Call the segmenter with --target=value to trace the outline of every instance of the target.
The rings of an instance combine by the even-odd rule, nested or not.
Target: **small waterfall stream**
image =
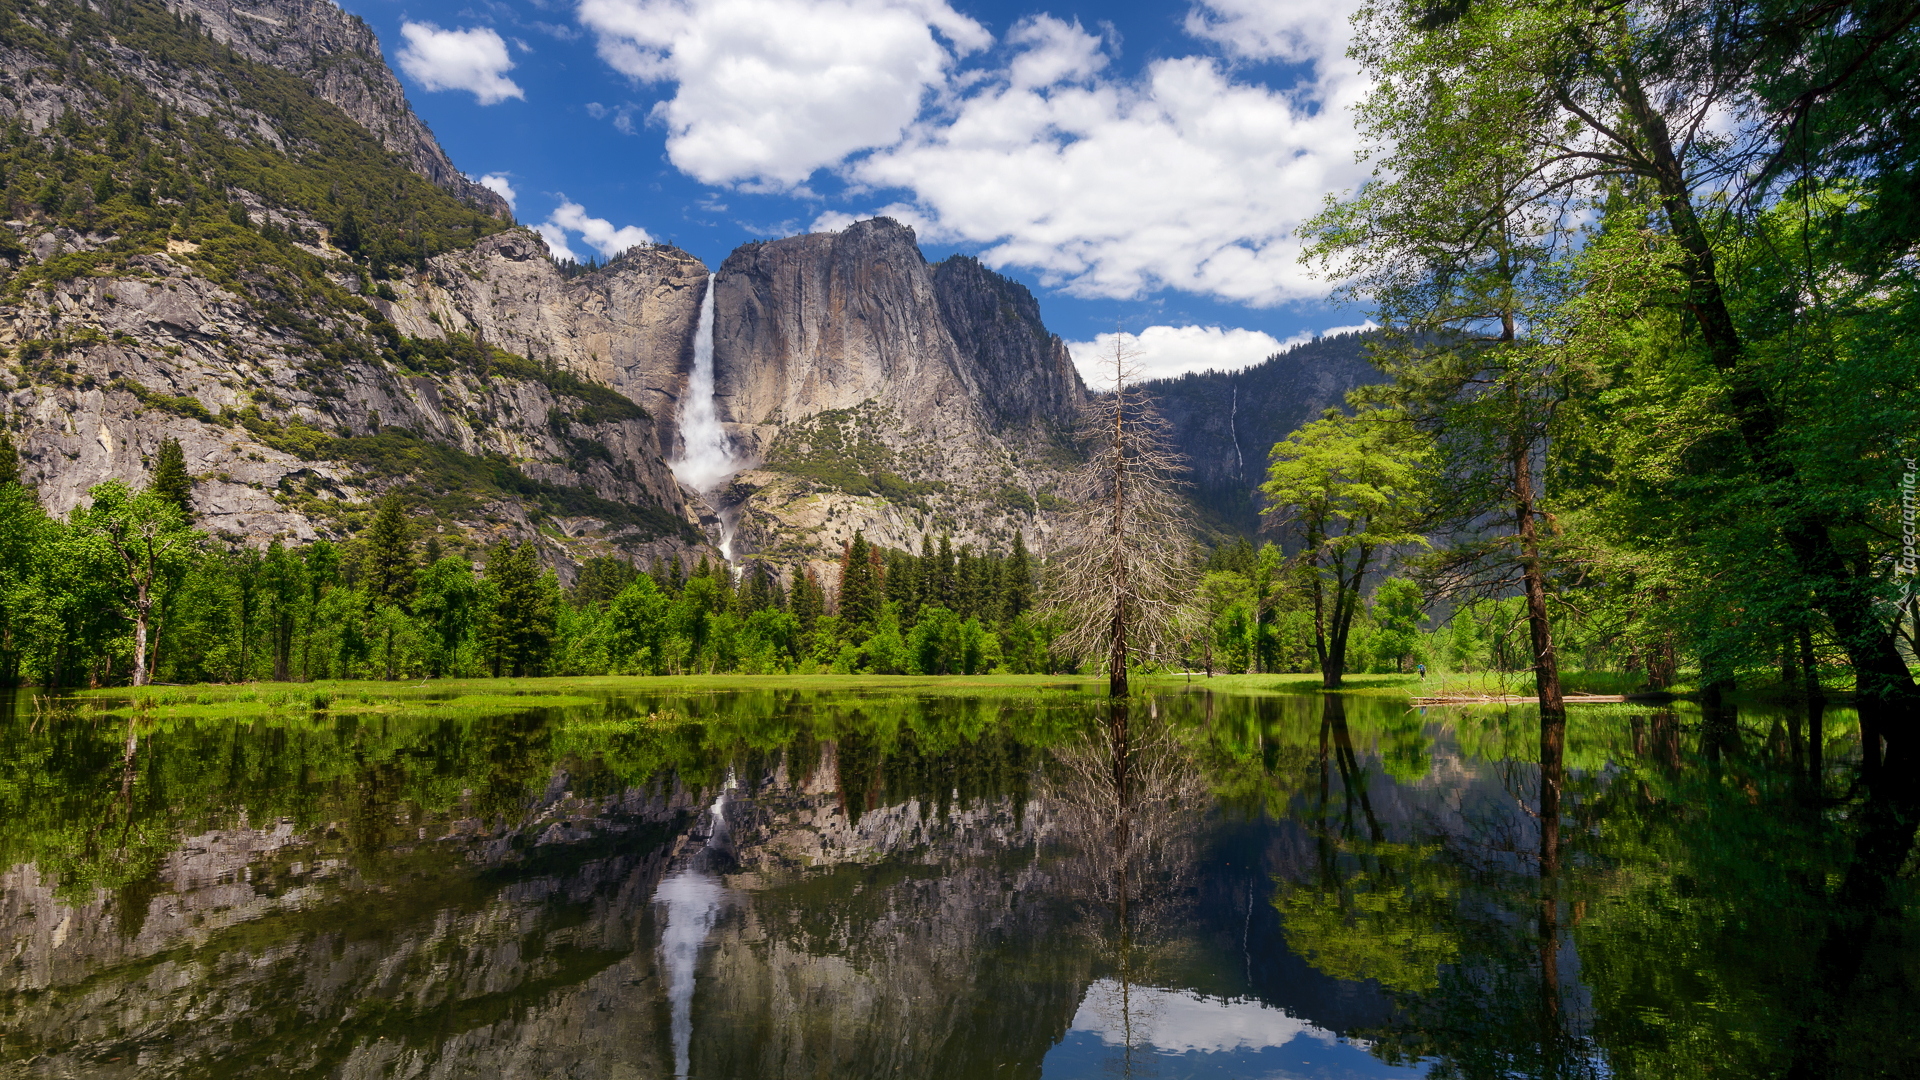
[[[727,783],[710,807],[711,830],[708,839],[687,867],[661,880],[652,901],[666,907],[666,920],[660,947],[662,962],[667,977],[671,1032],[676,1080],[689,1077],[692,1028],[691,1010],[699,955],[713,928],[726,896],[719,876],[709,866],[715,856],[727,848],[727,825],[724,813],[729,794],[737,785],[730,771]]]
[[[731,550],[736,514],[720,505],[715,494],[740,468],[731,440],[718,417],[715,398],[714,339],[716,276],[709,274],[695,332],[693,366],[680,407],[679,424],[682,446],[680,455],[668,465],[679,482],[699,494],[721,521],[720,551],[730,564],[735,561]]]

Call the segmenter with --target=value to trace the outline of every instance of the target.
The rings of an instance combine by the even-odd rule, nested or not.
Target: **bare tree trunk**
[[[139,687],[148,685],[149,679],[147,660],[150,602],[146,586],[143,582],[139,587],[134,609],[134,620],[135,624],[133,658],[132,686]]]

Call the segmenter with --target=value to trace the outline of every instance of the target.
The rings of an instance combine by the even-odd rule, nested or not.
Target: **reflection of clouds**
[[[1149,1046],[1167,1053],[1224,1052],[1282,1046],[1302,1036],[1331,1045],[1338,1041],[1336,1034],[1257,1001],[1208,999],[1189,992],[1139,986],[1124,988],[1117,980],[1103,979],[1091,984],[1072,1022],[1071,1031],[1093,1034],[1109,1045]]]

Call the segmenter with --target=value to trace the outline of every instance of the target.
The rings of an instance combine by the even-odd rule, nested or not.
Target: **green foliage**
[[[162,440],[154,458],[149,486],[156,496],[176,507],[180,512],[191,519],[192,513],[192,481],[187,472],[182,447],[178,440],[170,436]]]

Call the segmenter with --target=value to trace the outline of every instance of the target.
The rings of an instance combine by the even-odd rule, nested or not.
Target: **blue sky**
[[[344,0],[376,30],[413,103],[461,169],[512,195],[518,218],[578,257],[600,257],[640,240],[672,241],[716,267],[741,242],[827,228],[884,212],[913,224],[930,259],[969,252],[1036,291],[1050,329],[1079,344],[1120,328],[1137,336],[1152,373],[1255,363],[1278,344],[1364,321],[1364,311],[1327,304],[1328,285],[1299,266],[1292,229],[1330,193],[1350,189],[1365,175],[1348,115],[1365,87],[1344,52],[1352,0],[1197,0],[1193,3],[1032,5],[928,0]]]

